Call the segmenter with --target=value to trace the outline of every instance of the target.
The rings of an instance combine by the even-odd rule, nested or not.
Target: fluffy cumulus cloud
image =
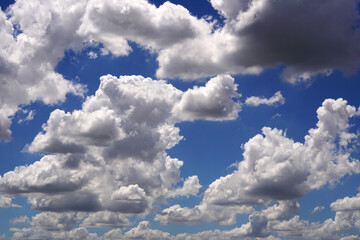
[[[267,236],[271,232],[268,227],[269,222],[290,219],[297,211],[299,206],[296,200],[302,197],[311,190],[318,189],[328,183],[334,183],[345,175],[360,172],[360,162],[350,156],[352,149],[351,145],[356,143],[357,134],[351,133],[349,119],[359,115],[358,110],[342,99],[326,99],[317,111],[318,121],[316,128],[310,129],[304,143],[296,142],[286,137],[283,131],[266,127],[262,128],[262,133],[251,138],[244,146],[243,160],[238,165],[234,172],[213,182],[205,192],[202,202],[193,208],[182,207],[176,204],[164,210],[156,216],[156,220],[166,223],[173,222],[187,222],[218,221],[224,224],[235,224],[237,214],[246,213],[250,214],[248,223],[242,226],[237,230],[241,235],[258,236]],[[344,199],[331,205],[333,209],[342,209],[342,201],[350,202],[346,206],[356,207],[356,199]],[[254,205],[263,206],[263,210],[257,211],[249,207]],[[222,208],[220,215],[215,209]]]
[[[158,240],[158,239],[165,240],[213,240],[222,239],[226,240],[237,239],[247,239],[246,235],[239,233],[238,229],[226,231],[216,230],[205,231],[193,234],[186,234],[186,233],[174,235],[160,230],[152,229],[149,221],[142,221],[136,226],[125,232],[123,232],[118,228],[107,231],[102,237],[94,233],[89,233],[86,229],[81,227],[68,231],[60,230],[52,231],[36,228],[14,228],[10,229],[14,232],[12,239],[65,239],[81,239],[104,240],[124,240],[135,239]],[[270,236],[258,238],[253,238],[257,240],[278,240],[280,239],[271,235]]]
[[[10,117],[18,110],[18,105],[40,100],[47,104],[54,104],[60,101],[64,101],[67,93],[72,93],[78,95],[82,95],[84,91],[84,87],[76,83],[64,79],[62,75],[53,71],[59,59],[64,55],[64,50],[70,48],[78,49],[82,47],[82,40],[74,35],[78,25],[74,24],[82,14],[84,5],[75,1],[67,3],[72,5],[71,11],[64,11],[69,8],[64,4],[60,5],[53,1],[45,1],[41,3],[37,1],[30,3],[26,1],[18,1],[5,13],[0,10],[0,26],[2,39],[0,45],[0,50],[1,54],[0,61],[0,81],[1,85],[0,92],[1,97],[0,102],[0,138],[5,139],[10,138],[10,132],[9,128],[11,123]],[[34,15],[35,10],[38,14]]]
[[[356,195],[358,196],[352,197],[345,197],[344,199],[340,199],[336,201],[331,204],[331,208],[335,211],[360,211],[360,194]]]
[[[45,1],[41,0],[31,1],[18,0],[6,12],[0,11],[0,20],[2,40],[0,47],[1,55],[0,66],[2,88],[1,95],[0,138],[10,138],[10,117],[17,111],[20,104],[26,104],[39,99],[47,104],[53,104],[64,100],[67,93],[82,95],[83,87],[66,79],[54,71],[54,67],[67,49],[81,50],[83,42],[101,42],[104,46],[102,54],[110,52],[116,56],[127,55],[132,51],[127,41],[133,41],[158,54],[159,68],[156,75],[161,78],[165,77],[189,79],[205,77],[225,73],[248,73],[257,74],[267,67],[282,64],[286,66],[283,77],[290,82],[305,80],[316,74],[330,74],[334,68],[350,72],[356,70],[359,62],[357,51],[352,50],[359,48],[359,32],[355,26],[358,15],[355,1],[332,0],[325,6],[320,2],[252,0],[229,1],[211,0],[211,4],[225,18],[224,26],[220,27],[214,22],[192,16],[188,10],[181,6],[166,2],[158,7],[145,0],[127,1],[99,0],[81,1]],[[92,52],[91,57],[95,57],[96,52]]]
[[[158,59],[160,68],[157,73],[161,76],[191,78],[202,77],[220,72],[235,73],[258,73],[267,67],[282,64],[286,66],[282,76],[287,81],[294,82],[307,80],[317,74],[330,74],[332,69],[339,69],[349,72],[356,71],[359,63],[359,57],[355,49],[359,49],[359,31],[354,27],[359,16],[356,5],[356,1],[348,1],[344,4],[342,0],[331,0],[325,7],[320,0],[310,2],[303,1],[235,0],[230,1],[216,0],[211,0],[211,5],[225,17],[225,23],[223,27],[217,29],[212,33],[182,44],[160,51]]]
[[[272,97],[268,99],[263,97],[259,97],[253,96],[250,97],[245,100],[245,104],[251,106],[267,105],[272,106],[281,105],[285,104],[285,99],[281,93],[282,92],[278,91]]]
[[[312,223],[306,220],[302,220],[299,216],[295,216],[289,220],[281,221],[274,221],[269,223],[267,227],[270,230],[278,233],[279,236],[284,237],[299,237],[307,239],[327,239],[331,240],[342,239],[358,239],[359,237],[355,235],[345,235],[341,233],[352,228],[360,229],[360,211],[356,207],[352,206],[351,201],[356,201],[359,196],[356,196],[351,198],[347,197],[338,200],[331,204],[331,208],[335,211],[335,217],[327,219],[322,222],[314,222]]]
[[[317,111],[318,121],[315,128],[310,129],[303,142],[296,142],[286,136],[286,132],[275,128],[263,127],[261,133],[248,140],[244,145],[243,159],[232,173],[217,179],[205,189],[202,201],[194,207],[170,206],[157,213],[154,219],[162,223],[181,223],[218,222],[224,225],[236,224],[238,214],[248,214],[248,222],[231,230],[214,230],[197,233],[173,235],[150,227],[150,222],[144,221],[124,233],[122,227],[131,225],[133,217],[142,217],[157,210],[153,203],[166,204],[169,198],[196,196],[201,188],[197,175],[182,179],[180,172],[183,162],[168,155],[166,151],[182,141],[177,123],[197,120],[220,121],[236,119],[241,108],[240,95],[234,80],[229,74],[258,74],[268,67],[283,66],[282,78],[290,82],[306,81],[318,74],[330,75],[335,68],[350,73],[357,70],[359,62],[359,35],[357,1],[328,0],[325,6],[322,1],[209,0],[213,8],[223,16],[223,23],[193,16],[185,7],[168,2],[157,7],[146,0],[65,0],[32,0],[18,0],[5,11],[0,10],[0,139],[11,139],[11,117],[25,105],[38,101],[51,105],[64,101],[68,93],[84,97],[86,87],[61,75],[54,70],[66,50],[80,51],[90,45],[94,47],[88,54],[91,59],[110,53],[116,57],[131,54],[130,40],[156,55],[159,67],[155,73],[158,78],[194,79],[212,77],[202,86],[182,91],[165,81],[135,76],[102,76],[96,94],[85,99],[80,109],[68,112],[58,109],[52,112],[42,130],[25,149],[29,152],[43,154],[41,159],[25,166],[20,166],[0,176],[0,208],[20,207],[11,201],[14,195],[26,196],[33,209],[43,211],[29,219],[25,216],[13,219],[11,223],[29,225],[24,228],[12,227],[13,239],[214,239],[255,238],[274,240],[278,237],[301,237],[311,239],[357,239],[355,235],[340,236],[340,232],[354,227],[360,229],[360,196],[345,197],[332,203],[330,207],[335,213],[335,218],[315,223],[300,219],[297,213],[300,206],[297,200],[311,191],[336,182],[344,176],[360,172],[360,162],[351,156],[358,137],[349,123],[350,119],[359,115],[359,111],[342,99],[327,99]],[[250,97],[245,100],[246,105],[280,105],[286,102],[280,91],[269,97]],[[102,236],[88,232],[88,227],[113,228]],[[31,121],[36,111],[22,110],[27,116],[22,121]],[[321,210],[320,206],[314,209],[314,213]]]
[[[184,162],[167,155],[165,151],[178,143],[182,138],[179,134],[179,129],[173,125],[179,121],[200,119],[219,120],[236,118],[240,105],[232,98],[237,96],[234,79],[229,76],[219,76],[210,80],[206,86],[182,92],[164,81],[136,76],[123,76],[119,78],[108,75],[101,77],[99,88],[94,95],[87,98],[80,110],[76,110],[71,113],[58,110],[53,111],[43,129],[27,147],[28,151],[47,153],[41,159],[28,166],[20,166],[0,177],[0,191],[10,194],[25,194],[34,209],[56,212],[91,212],[80,225],[86,227],[121,227],[129,224],[128,216],[144,215],[150,211],[155,201],[164,202],[167,198],[195,196],[201,187],[197,176],[191,176],[185,179],[180,180],[180,169]],[[188,102],[189,95],[200,102],[196,107],[188,110]],[[33,227],[43,224],[36,225],[38,217],[32,219]],[[209,93],[214,94],[217,100],[214,102]],[[12,202],[7,201],[7,207]],[[49,217],[58,215],[45,215]],[[49,223],[53,221],[43,220]]]
[[[237,86],[234,82],[234,79],[228,75],[220,75],[209,80],[204,87],[194,87],[194,89],[189,90],[184,93],[179,103],[175,106],[173,111],[175,116],[184,121],[189,120],[203,119],[210,120],[232,120],[236,119],[241,108],[241,104],[233,101],[241,95],[237,93]]]
[[[67,93],[82,95],[84,90],[83,86],[67,80],[61,75],[55,72],[54,68],[66,49],[80,50],[86,41],[95,41],[102,42],[105,48],[105,52],[110,50],[114,55],[127,55],[131,50],[126,40],[135,41],[149,48],[157,48],[169,46],[185,39],[195,37],[207,28],[211,31],[207,23],[194,17],[184,8],[178,5],[167,3],[158,8],[144,0],[134,1],[45,1],[39,0],[30,2],[19,0],[8,8],[7,12],[0,11],[0,20],[2,40],[0,46],[1,55],[0,62],[1,103],[0,128],[0,138],[10,138],[10,132],[9,127],[11,123],[10,117],[18,110],[18,105],[40,100],[47,104],[53,104],[64,100]],[[36,15],[32,14],[36,11]]]
[[[126,54],[132,49],[127,45],[127,40],[136,42],[148,48],[155,49],[162,49],[185,41],[188,39],[194,39],[201,35],[211,32],[211,26],[204,19],[198,19],[190,14],[188,10],[184,7],[167,2],[157,8],[156,6],[151,4],[146,0],[129,1],[129,0],[120,1],[108,0],[104,1],[92,0],[87,5],[78,33],[90,39],[104,43],[106,48],[116,55]]]
[[[179,234],[175,236],[150,228],[149,222],[144,222],[124,233],[119,228],[130,225],[128,217],[145,215],[151,211],[154,202],[165,203],[166,199],[181,196],[196,195],[201,187],[197,175],[184,179],[181,187],[180,170],[183,162],[168,156],[165,151],[180,141],[179,129],[173,125],[179,120],[179,112],[188,111],[178,107],[189,94],[198,94],[197,100],[202,99],[216,110],[217,105],[208,100],[204,92],[215,91],[212,85],[218,83],[216,92],[230,100],[236,85],[223,85],[219,78],[232,79],[227,76],[219,76],[211,80],[208,85],[182,92],[164,81],[157,81],[139,76],[122,76],[118,78],[108,75],[101,78],[101,84],[95,95],[88,97],[80,109],[68,114],[57,109],[53,112],[43,130],[27,148],[32,151],[49,153],[40,160],[28,166],[19,167],[3,175],[0,180],[0,188],[3,193],[25,195],[33,208],[45,211],[33,217],[31,221],[16,221],[31,224],[28,228],[12,228],[14,239],[68,237],[76,239],[72,234],[80,238],[99,239],[138,239],[146,236],[150,239],[224,239],[256,237],[275,239],[272,234],[283,236],[298,236],[315,239],[336,239],[338,233],[354,226],[360,227],[360,215],[358,197],[339,199],[331,205],[337,216],[322,223],[311,223],[296,216],[299,206],[297,200],[313,189],[318,189],[328,183],[334,183],[344,175],[360,172],[360,162],[350,156],[357,137],[353,132],[349,120],[359,114],[358,110],[342,99],[327,99],[317,111],[318,121],[315,128],[310,129],[304,143],[296,142],[288,138],[281,130],[264,127],[262,133],[251,138],[244,146],[243,158],[234,172],[213,182],[205,191],[202,202],[193,208],[174,205],[161,211],[154,219],[163,223],[193,223],[215,221],[225,225],[234,224],[238,214],[248,214],[249,221],[239,227],[224,231],[217,230],[201,232],[196,234]],[[110,227],[114,229],[100,237],[87,231],[86,227]],[[200,105],[194,118],[208,119],[202,109],[205,105]],[[134,137],[140,142],[145,139],[148,143],[139,145],[129,144]],[[98,126],[105,130],[99,131]]]

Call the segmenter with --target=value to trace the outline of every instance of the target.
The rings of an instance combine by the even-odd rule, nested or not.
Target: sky
[[[356,0],[315,0],[311,1],[285,0],[33,0],[2,1],[0,8],[0,239],[145,239],[182,240],[235,239],[274,240],[291,239],[360,240],[360,85],[359,81],[360,45],[360,3]]]

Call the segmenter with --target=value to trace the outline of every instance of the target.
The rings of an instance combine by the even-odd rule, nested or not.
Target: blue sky
[[[0,157],[0,239],[313,239],[360,239],[360,162],[359,129],[360,125],[359,68],[359,1],[330,0],[325,4],[321,1],[217,0],[177,1],[118,0],[58,1],[1,1],[0,24]]]

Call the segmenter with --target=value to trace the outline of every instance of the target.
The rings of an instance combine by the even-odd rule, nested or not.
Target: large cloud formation
[[[254,236],[267,236],[272,232],[268,225],[276,221],[290,219],[296,212],[299,207],[296,200],[304,196],[311,190],[318,189],[328,183],[334,183],[346,174],[360,173],[360,161],[350,157],[357,135],[351,132],[349,121],[351,117],[359,116],[359,112],[355,107],[347,105],[346,101],[342,99],[327,99],[317,111],[318,117],[317,127],[310,129],[304,143],[296,142],[288,138],[281,130],[264,127],[261,134],[255,136],[244,144],[243,160],[238,164],[237,169],[231,174],[216,180],[206,189],[202,202],[193,208],[182,207],[178,205],[171,206],[157,215],[155,219],[164,223],[188,223],[212,221],[218,221],[222,224],[235,224],[237,214],[250,214],[249,223],[242,226],[238,229],[239,234]],[[332,208],[337,211],[347,211],[342,206],[344,201],[352,209],[357,209],[358,199],[346,199],[332,203]],[[266,207],[259,212],[250,206],[261,206]],[[279,203],[274,205],[274,201]]]
[[[221,76],[211,79],[208,85],[183,92],[162,81],[157,81],[139,76],[122,76],[118,78],[108,75],[102,77],[100,86],[95,95],[87,98],[81,109],[70,113],[54,110],[43,130],[28,147],[29,151],[51,152],[30,166],[19,167],[0,178],[0,190],[5,193],[26,195],[33,208],[45,211],[28,220],[29,228],[12,228],[14,239],[37,238],[108,239],[226,239],[256,237],[275,240],[277,236],[298,236],[315,239],[338,239],[339,233],[352,227],[360,227],[358,197],[339,199],[331,205],[337,216],[322,223],[310,223],[296,215],[300,206],[297,200],[313,189],[318,189],[328,183],[334,183],[344,175],[360,172],[360,162],[350,156],[357,138],[349,123],[350,119],[359,115],[359,111],[342,99],[327,99],[317,111],[319,121],[314,128],[310,129],[304,143],[296,142],[288,138],[281,130],[264,127],[262,133],[251,138],[244,146],[243,159],[234,172],[213,182],[205,191],[202,202],[192,209],[175,205],[161,211],[154,219],[166,224],[172,222],[189,224],[198,222],[217,221],[221,224],[235,224],[237,214],[249,214],[249,222],[227,231],[214,230],[191,234],[180,234],[173,236],[168,233],[150,228],[149,222],[144,222],[124,233],[119,229],[130,224],[129,216],[144,216],[150,212],[154,203],[178,196],[196,195],[201,187],[197,176],[187,177],[182,186],[174,187],[180,180],[180,168],[183,164],[180,160],[169,157],[164,150],[173,146],[181,140],[178,128],[174,126],[181,116],[178,104],[183,104],[183,99],[188,97],[188,93],[195,94],[206,103],[207,97],[202,92],[213,91],[215,84],[218,95],[225,94],[229,100],[233,94],[227,94],[222,88],[229,89],[227,84],[231,77]],[[114,229],[100,237],[87,231],[86,227],[110,227]],[[132,145],[136,150],[126,147],[135,135],[138,143],[147,141],[152,144]],[[208,110],[213,106],[216,113],[218,108],[209,101],[207,105],[199,105]],[[201,116],[205,119],[204,110],[198,107]],[[102,133],[94,126],[105,126]],[[200,115],[193,112],[192,120]],[[228,102],[224,100],[224,106],[228,106]],[[227,119],[222,115],[219,120]],[[144,119],[143,114],[150,116]],[[113,131],[105,131],[107,127]]]
[[[145,0],[90,0],[74,1],[18,0],[5,11],[0,11],[0,139],[10,139],[11,118],[23,105],[36,101],[51,105],[63,101],[68,93],[84,96],[87,87],[65,78],[54,69],[66,50],[79,51],[87,46],[103,46],[94,55],[111,53],[115,57],[131,54],[130,40],[156,54],[159,65],[156,74],[158,78],[180,78],[184,80],[217,76],[212,78],[203,86],[181,91],[165,81],[135,76],[102,76],[96,95],[88,96],[79,110],[67,112],[58,109],[52,112],[43,129],[26,148],[29,152],[45,154],[40,160],[26,166],[20,166],[0,177],[0,207],[19,207],[11,201],[14,195],[26,196],[33,209],[43,211],[30,219],[24,216],[12,224],[29,224],[26,228],[12,227],[13,239],[142,239],[222,239],[245,238],[277,239],[281,237],[300,237],[314,239],[340,239],[340,233],[353,227],[360,228],[359,196],[341,198],[330,205],[336,216],[321,223],[310,223],[296,215],[300,206],[298,200],[309,192],[334,183],[346,175],[360,172],[360,162],[351,156],[358,137],[349,124],[350,119],[359,115],[359,111],[342,99],[327,99],[317,111],[318,119],[316,128],[310,129],[303,143],[288,138],[283,130],[265,127],[244,145],[243,159],[233,173],[216,180],[205,189],[201,203],[191,208],[173,205],[157,213],[155,219],[163,223],[192,223],[216,221],[224,225],[235,224],[238,214],[247,214],[249,222],[227,231],[214,230],[173,236],[163,231],[151,229],[148,220],[125,232],[120,229],[130,224],[132,217],[144,217],[158,209],[157,203],[166,204],[168,199],[199,194],[201,186],[197,175],[181,179],[180,169],[184,162],[168,155],[166,151],[182,141],[177,122],[201,120],[220,121],[236,119],[241,108],[237,86],[230,74],[257,74],[269,67],[284,66],[282,78],[290,82],[306,81],[317,74],[330,74],[334,68],[350,73],[357,70],[359,61],[359,38],[357,1],[330,0],[324,5],[322,1],[238,0],[210,0],[211,5],[223,16],[223,23],[193,16],[185,7],[167,2],[157,7]],[[282,94],[278,92],[270,99],[255,97],[247,99],[248,105],[285,103]],[[100,237],[87,231],[87,227],[114,228]],[[357,239],[350,235],[342,239]]]
[[[325,5],[319,0],[309,2],[303,1],[235,0],[231,1],[211,0],[211,4],[224,18],[224,23],[221,27],[215,19],[211,21],[195,17],[185,7],[167,2],[157,7],[145,0],[131,1],[127,0],[117,1],[112,0],[52,1],[37,0],[33,1],[18,0],[4,12],[0,11],[0,20],[2,41],[0,47],[1,98],[0,139],[10,139],[10,117],[18,110],[18,106],[39,100],[47,104],[53,104],[64,100],[67,93],[82,95],[85,87],[65,79],[53,69],[68,49],[81,50],[84,43],[89,42],[93,45],[100,42],[104,46],[102,54],[110,52],[116,56],[128,55],[132,51],[127,41],[133,41],[158,55],[159,68],[156,76],[160,78],[171,78],[194,79],[229,73],[259,74],[264,68],[284,65],[283,79],[292,82],[307,80],[317,74],[331,74],[332,69],[340,69],[347,72],[356,71],[359,63],[359,32],[356,22],[359,17],[355,1],[330,0]]]
[[[320,1],[297,1],[237,0],[231,1],[211,0],[211,5],[225,17],[225,25],[217,29],[211,34],[203,35],[197,39],[187,41],[186,44],[179,44],[171,48],[163,49],[159,54],[159,66],[158,75],[172,77],[180,76],[186,78],[202,77],[220,72],[235,73],[259,73],[265,68],[282,64],[286,66],[283,77],[287,81],[294,82],[308,79],[317,73],[330,74],[332,69],[341,69],[349,72],[357,70],[359,62],[359,32],[356,27],[356,22],[359,17],[355,1],[347,1],[331,0],[325,5]]]
[[[28,147],[28,151],[48,153],[43,158],[28,166],[17,167],[14,171],[5,173],[0,179],[0,191],[10,194],[20,194],[28,196],[28,200],[34,209],[56,212],[93,212],[82,224],[86,226],[120,226],[130,224],[125,216],[143,215],[149,213],[154,202],[163,202],[168,198],[183,196],[196,195],[201,187],[197,176],[191,176],[183,181],[183,186],[175,187],[180,181],[180,168],[184,163],[167,155],[165,151],[178,143],[182,138],[179,134],[179,129],[173,124],[183,120],[207,119],[219,121],[236,118],[241,105],[237,102],[237,88],[233,78],[227,75],[218,76],[210,80],[205,87],[190,89],[184,93],[164,81],[136,76],[123,76],[119,78],[108,75],[100,78],[101,83],[94,96],[89,96],[83,104],[82,109],[67,113],[58,109],[52,112],[48,121],[43,127],[43,132],[39,133]],[[189,108],[188,98],[194,98],[200,103],[194,108]],[[209,93],[218,95],[216,99],[208,98]]]

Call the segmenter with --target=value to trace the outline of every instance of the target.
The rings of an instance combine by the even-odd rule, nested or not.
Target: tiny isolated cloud
[[[316,206],[313,210],[312,212],[313,214],[319,212],[323,211],[325,208],[324,206]]]
[[[253,106],[256,107],[260,105],[276,106],[285,104],[285,99],[281,93],[282,92],[278,91],[273,96],[269,98],[253,96],[249,97],[245,100],[245,104],[249,106]]]
[[[36,112],[35,110],[29,110],[26,109],[22,110],[22,113],[25,114],[25,117],[22,118],[18,120],[19,125],[20,124],[25,122],[29,122],[29,121],[33,120]]]
[[[89,58],[92,59],[96,59],[98,56],[98,54],[92,51],[91,50],[88,54]]]
[[[273,115],[272,118],[273,119],[280,118],[282,115],[279,113],[277,113]]]

